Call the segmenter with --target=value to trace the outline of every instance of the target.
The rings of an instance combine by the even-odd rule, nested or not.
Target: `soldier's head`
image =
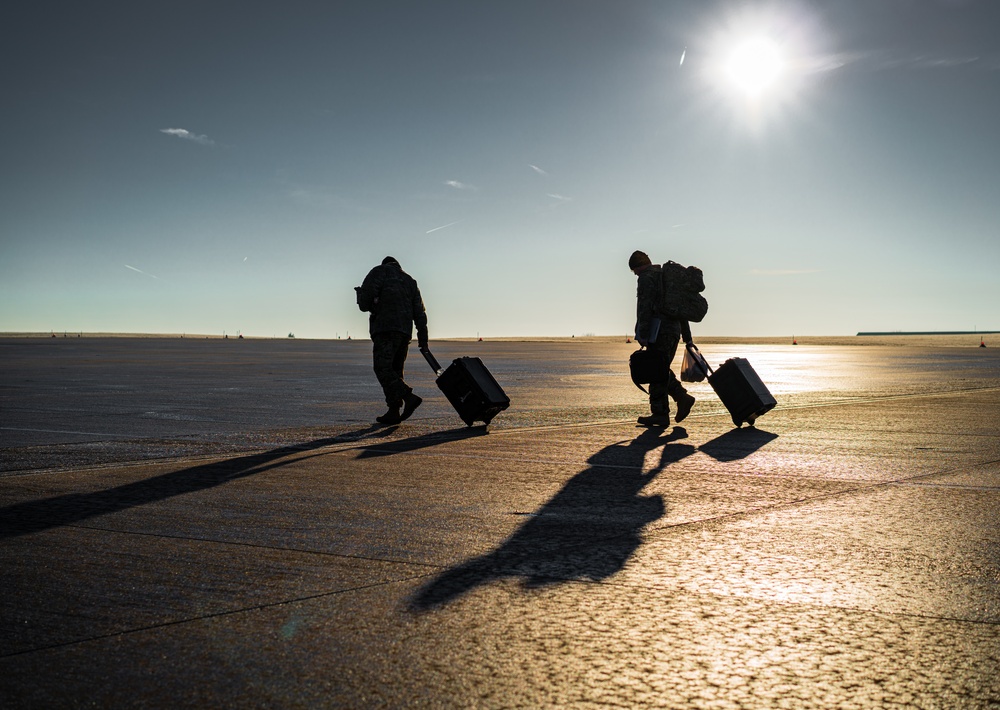
[[[630,257],[628,264],[630,269],[637,275],[651,265],[651,261],[647,254],[641,251],[635,250]]]
[[[386,256],[381,263],[383,264],[381,265],[394,264],[399,267],[399,262],[395,258],[391,256]]]

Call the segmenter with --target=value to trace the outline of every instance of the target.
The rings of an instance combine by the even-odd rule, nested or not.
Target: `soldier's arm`
[[[428,345],[428,329],[426,312],[419,289],[414,280],[413,289],[414,287],[413,310],[412,316],[417,332],[418,346],[425,349]]]

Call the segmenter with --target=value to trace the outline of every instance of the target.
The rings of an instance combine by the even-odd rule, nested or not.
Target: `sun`
[[[816,80],[826,64],[828,38],[821,21],[803,6],[790,4],[732,3],[740,6],[713,18],[706,18],[706,25],[693,35],[681,70],[695,71],[704,92],[705,107],[731,123],[735,130],[762,135],[775,125],[798,119],[806,112],[819,86]]]
[[[778,85],[784,70],[784,59],[780,48],[774,41],[766,37],[751,37],[738,42],[729,53],[725,61],[724,72],[731,85],[741,93],[751,98],[759,98]]]

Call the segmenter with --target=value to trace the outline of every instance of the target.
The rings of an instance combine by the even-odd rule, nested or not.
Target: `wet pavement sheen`
[[[0,340],[0,707],[794,707],[999,707],[1000,691],[1000,351],[991,348],[708,345],[701,348],[713,365],[736,354],[749,358],[780,403],[753,428],[736,429],[706,383],[689,386],[699,401],[683,425],[644,430],[633,423],[646,406],[624,371],[633,344],[589,342],[434,344],[440,361],[471,353],[483,357],[514,402],[489,428],[463,426],[414,350],[408,378],[426,400],[412,420],[393,428],[372,426],[381,402],[365,341]]]

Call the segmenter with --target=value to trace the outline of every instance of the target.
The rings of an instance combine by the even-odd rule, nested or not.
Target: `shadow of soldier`
[[[361,459],[374,457],[387,456],[395,454],[412,452],[450,442],[460,441],[481,436],[488,435],[489,431],[485,425],[478,427],[463,427],[444,431],[434,432],[404,439],[400,439],[364,445],[358,447],[361,451],[357,458]]]
[[[641,496],[641,491],[666,466],[694,453],[695,446],[669,443],[688,437],[684,428],[676,427],[666,436],[663,429],[648,429],[632,441],[614,443],[588,458],[589,467],[572,477],[555,496],[534,513],[522,513],[528,520],[495,551],[468,561],[443,573],[416,591],[409,600],[409,609],[418,612],[441,607],[478,586],[505,578],[522,578],[524,587],[531,588],[575,580],[602,580],[620,571],[642,541],[643,528],[664,515],[666,509],[662,496]],[[656,464],[647,469],[647,454],[662,446],[663,450]]]
[[[378,425],[333,437],[280,447],[267,451],[199,465],[128,483],[108,489],[86,493],[71,493],[12,505],[0,508],[0,540],[76,523],[101,515],[117,512],[193,492],[204,490],[246,477],[272,470],[303,459],[290,457],[337,444],[358,440],[372,435],[385,436],[393,430]]]

